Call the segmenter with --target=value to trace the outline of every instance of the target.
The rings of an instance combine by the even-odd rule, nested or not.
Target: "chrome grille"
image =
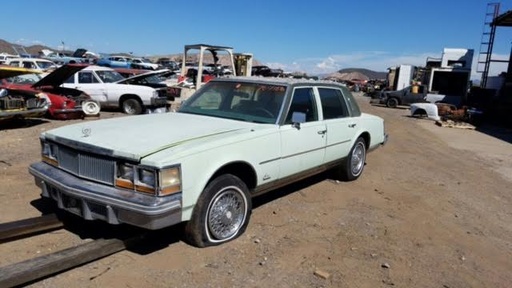
[[[81,152],[66,147],[60,146],[58,148],[58,157],[59,167],[77,176],[99,182],[114,185],[115,168],[116,162],[113,160],[101,158],[94,155]]]

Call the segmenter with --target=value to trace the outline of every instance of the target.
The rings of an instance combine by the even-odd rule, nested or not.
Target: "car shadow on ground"
[[[118,239],[123,240],[142,236],[145,245],[135,245],[128,247],[129,251],[142,255],[147,255],[165,248],[179,242],[184,241],[184,223],[161,229],[152,231],[124,224],[118,225],[112,225],[100,220],[91,221],[85,220],[80,217],[68,212],[59,209],[54,201],[47,199],[41,198],[32,201],[30,204],[37,209],[44,215],[55,213],[59,220],[63,222],[65,230],[76,235],[81,239]],[[253,199],[253,209],[256,209],[268,203],[316,184],[325,180],[330,179],[330,174],[326,172],[305,179],[264,194]]]
[[[0,131],[5,130],[17,129],[24,128],[28,128],[46,123],[50,122],[49,121],[44,119],[36,118],[28,118],[26,119],[14,119],[0,120]]]
[[[512,144],[512,129],[484,123],[480,125],[476,126],[476,131],[483,133],[511,144]]]
[[[180,241],[182,237],[181,227],[178,225],[154,231],[148,230],[125,224],[115,225],[109,224],[103,221],[99,220],[90,221],[68,212],[59,209],[54,201],[47,199],[41,198],[32,201],[30,204],[37,209],[44,215],[55,213],[57,217],[64,225],[64,229],[71,233],[76,235],[81,239],[115,239],[124,240],[136,237],[142,237],[144,240],[144,245],[134,245],[127,248],[130,251],[142,255],[149,254],[165,248],[172,244]]]

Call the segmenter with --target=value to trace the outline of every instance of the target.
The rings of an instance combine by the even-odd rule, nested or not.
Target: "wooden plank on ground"
[[[46,215],[0,224],[0,243],[6,242],[13,239],[28,235],[59,229],[63,227],[63,223],[59,220],[55,214]]]
[[[31,259],[14,264],[6,266],[0,268],[0,287],[12,287],[17,286],[59,273],[95,260],[115,253],[123,250],[139,242],[142,238],[142,236],[126,239],[128,240],[112,239],[99,239],[81,245]]]

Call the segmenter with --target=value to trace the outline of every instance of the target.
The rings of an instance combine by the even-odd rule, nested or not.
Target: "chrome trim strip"
[[[347,140],[331,144],[326,146],[327,147],[325,148],[330,147],[346,143],[350,142],[352,140],[349,140],[351,139]]]

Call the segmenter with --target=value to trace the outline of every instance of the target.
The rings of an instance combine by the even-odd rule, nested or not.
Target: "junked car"
[[[125,78],[111,68],[92,65],[74,74],[63,83],[61,87],[73,88],[81,90],[90,95],[92,99],[98,101],[102,108],[120,108],[125,114],[140,114],[146,112],[165,112],[168,106],[165,91],[161,92],[153,88],[139,85],[123,84],[117,83]]]
[[[148,59],[144,58],[132,58],[131,61],[131,68],[138,69],[157,70],[160,66],[159,64],[153,63]]]
[[[122,56],[110,56],[106,57],[102,57],[96,61],[96,65],[107,67],[118,68],[131,68],[131,58]]]
[[[172,88],[167,85],[161,77],[175,73],[169,70],[170,69],[152,70],[132,69],[126,68],[116,68],[115,70],[127,79],[118,80],[116,83],[123,84],[140,85],[144,86],[151,87],[157,90],[159,95],[164,96],[170,101],[174,101],[175,97],[172,92]]]
[[[34,117],[36,118],[44,116],[47,112],[50,102],[48,96],[44,93],[32,91],[21,91],[4,87],[0,87],[0,121],[15,118],[30,118]],[[0,80],[6,78],[29,73],[36,73],[39,71],[24,68],[4,66],[0,65]]]
[[[45,72],[51,69],[55,69],[59,66],[55,63],[49,60],[40,58],[12,58],[6,60],[5,64],[14,67],[18,67],[23,68],[41,70],[39,71]]]
[[[231,77],[213,79],[192,95],[177,112],[108,119],[71,125],[44,132],[41,136],[42,161],[32,164],[29,169],[42,191],[42,197],[56,200],[60,208],[90,220],[102,220],[112,224],[125,223],[149,229],[157,229],[184,222],[184,236],[190,244],[200,247],[218,245],[233,240],[244,232],[251,216],[252,198],[312,175],[331,169],[337,179],[354,180],[362,175],[368,152],[386,143],[387,139],[382,118],[361,112],[351,92],[341,85],[331,82],[281,78]]]
[[[98,102],[94,100],[86,93],[78,89],[61,87],[60,86],[67,78],[88,66],[81,64],[68,64],[60,67],[43,78],[40,75],[40,71],[29,70],[26,74],[20,74],[12,77],[1,79],[0,83],[2,87],[20,91],[32,91],[35,93],[43,92],[49,99],[51,104],[47,112],[48,118],[63,120],[84,118],[86,116],[97,116],[100,112],[100,107]]]

